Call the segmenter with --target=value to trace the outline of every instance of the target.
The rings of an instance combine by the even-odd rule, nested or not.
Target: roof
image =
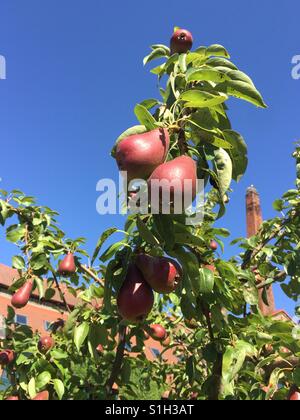
[[[20,277],[17,270],[2,264],[0,264],[0,287],[7,289],[12,285],[14,281]],[[69,306],[75,306],[78,300],[67,290],[67,286],[63,284],[60,284],[61,289]],[[63,303],[59,291],[55,288],[55,295],[49,300],[46,301],[52,304],[61,306]],[[39,294],[36,289],[32,294],[33,297],[39,299]],[[47,281],[45,278],[44,282],[44,286],[47,287]],[[43,298],[42,301],[46,302]]]

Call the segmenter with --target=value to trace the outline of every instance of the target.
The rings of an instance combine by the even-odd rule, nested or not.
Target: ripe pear
[[[173,34],[170,42],[171,54],[172,55],[176,53],[187,53],[192,48],[193,44],[193,37],[190,31],[183,29],[177,29]]]
[[[149,333],[152,338],[156,341],[160,341],[160,342],[164,341],[167,337],[167,333],[164,327],[158,324],[154,324],[150,326]]]
[[[135,323],[144,320],[148,315],[152,309],[154,302],[154,296],[151,287],[147,284],[142,275],[142,274],[135,265],[130,265],[126,278],[118,294],[117,301],[118,310],[123,319]]]
[[[11,396],[9,397],[8,397],[4,400],[9,401],[19,401],[19,397],[17,396]]]
[[[49,352],[55,345],[55,340],[50,336],[45,336],[41,337],[38,343],[38,350],[43,354],[45,354]]]
[[[213,272],[214,274],[216,271],[216,267],[214,265],[210,264],[206,264],[205,266],[204,264],[204,268],[209,270]]]
[[[74,255],[72,253],[68,253],[59,265],[58,272],[61,275],[65,277],[72,276],[76,271],[76,267]]]
[[[182,271],[178,263],[170,258],[160,257],[154,257],[144,254],[139,254],[136,259],[135,263],[143,275],[143,276],[146,281],[152,288],[156,293],[167,294],[173,292],[176,288],[180,281],[182,276]]]
[[[99,344],[96,349],[97,353],[100,355],[102,355],[104,351],[104,349],[102,345],[100,344]]]
[[[0,353],[0,366],[6,366],[13,362],[15,359],[15,352],[11,350],[2,350]]]
[[[33,400],[46,401],[50,400],[49,399],[49,393],[48,391],[45,391],[38,393],[34,399],[33,397]]]
[[[210,248],[212,251],[216,251],[218,248],[218,243],[216,241],[212,240],[210,243]]]
[[[154,170],[154,169],[165,161],[169,148],[170,143],[169,132],[165,129],[156,129],[149,132],[133,135],[122,139],[118,144],[116,150],[116,160],[120,171],[126,171],[127,175],[128,181],[135,179],[147,179]]]
[[[294,392],[290,395],[289,400],[292,401],[300,401],[300,392]]]
[[[31,294],[33,287],[33,282],[31,281],[27,281],[13,296],[11,300],[11,303],[13,307],[19,309],[23,308],[28,304]]]
[[[184,155],[162,164],[156,168],[149,178],[148,183],[149,190],[151,197],[152,210],[156,211],[161,210],[162,206],[170,204],[170,209],[177,208],[184,209],[190,206],[196,196],[197,190],[197,171],[196,162],[190,157]],[[155,203],[156,200],[159,199],[159,203]],[[159,209],[155,207],[158,205]]]

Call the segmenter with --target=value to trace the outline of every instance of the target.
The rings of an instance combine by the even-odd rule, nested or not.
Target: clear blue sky
[[[135,122],[133,106],[145,98],[157,96],[156,79],[141,65],[151,43],[168,43],[174,25],[188,28],[193,32],[196,46],[222,43],[231,53],[232,59],[243,70],[251,75],[269,106],[268,110],[261,110],[236,100],[230,102],[230,114],[234,128],[243,134],[249,146],[250,165],[246,176],[239,185],[234,185],[234,193],[223,225],[231,230],[233,238],[245,235],[245,207],[244,198],[246,187],[253,183],[261,194],[265,219],[273,216],[272,201],[293,185],[294,169],[291,157],[293,142],[300,137],[299,114],[300,82],[291,78],[291,58],[300,53],[299,38],[299,24],[300,4],[295,0],[289,0],[283,3],[267,0],[244,3],[234,0],[208,2],[190,1],[122,1],[76,0],[2,0],[0,14],[0,53],[7,59],[7,81],[0,80],[0,126],[1,154],[0,167],[1,187],[7,189],[19,188],[31,195],[38,196],[41,203],[56,209],[61,213],[61,225],[70,237],[86,236],[91,250],[102,230],[112,225],[122,226],[123,220],[118,216],[101,218],[95,211],[97,181],[102,177],[118,178],[115,162],[108,156],[116,137]],[[3,228],[0,237],[0,261],[9,264],[13,250],[3,239]],[[277,305],[292,311],[292,306],[278,293]],[[225,255],[231,255],[232,251],[228,248]]]

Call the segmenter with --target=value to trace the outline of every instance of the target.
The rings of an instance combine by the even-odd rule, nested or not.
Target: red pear
[[[214,265],[208,264],[203,266],[205,267],[204,268],[209,270],[213,272],[214,274],[216,271],[216,267]]]
[[[18,309],[24,308],[28,303],[30,298],[33,287],[33,282],[31,281],[27,281],[13,296],[11,300],[11,302],[12,306]]]
[[[55,345],[55,340],[50,336],[45,336],[41,337],[38,343],[38,350],[43,354],[45,354],[49,352]]]
[[[173,34],[170,42],[171,54],[172,55],[176,53],[187,53],[192,48],[193,44],[193,37],[190,31],[183,29],[177,29]]]
[[[96,349],[97,353],[100,355],[102,355],[104,351],[104,349],[102,345],[100,344],[99,344]]]
[[[152,309],[154,302],[153,292],[151,288],[144,279],[141,273],[135,265],[130,265],[126,278],[118,294],[117,301],[118,310],[123,319],[135,323],[144,320],[148,315]]]
[[[216,251],[218,248],[218,243],[216,241],[212,240],[210,243],[210,248],[212,251]]]
[[[72,253],[68,253],[59,265],[58,272],[61,275],[65,277],[72,276],[76,271],[76,267],[74,255]]]
[[[9,397],[8,397],[4,400],[9,401],[19,401],[19,397],[17,396],[11,396]]]
[[[176,213],[180,213],[176,209],[180,209],[189,207],[196,196],[197,188],[197,171],[196,162],[191,158],[187,156],[180,156],[157,167],[151,175],[148,181],[149,190],[150,190],[152,210],[157,211],[162,209],[166,206],[167,211],[170,204],[171,211],[175,207]]]
[[[156,341],[164,341],[167,337],[167,333],[164,327],[158,324],[154,324],[150,326],[149,333],[152,338]]]
[[[15,352],[11,350],[2,350],[0,353],[0,366],[6,366],[13,362],[15,359]]]
[[[154,170],[154,169],[165,161],[169,148],[170,140],[168,131],[165,129],[156,129],[146,133],[133,135],[123,139],[118,144],[116,150],[116,160],[120,171],[126,171],[127,175],[128,181],[135,179],[147,179]]]
[[[299,392],[296,392],[292,393],[289,399],[289,400],[294,401],[300,401],[300,394]]]
[[[34,399],[33,397],[33,400],[44,401],[48,401],[49,399],[49,393],[48,391],[45,391],[38,393]]]
[[[142,273],[144,278],[151,287],[158,293],[165,294],[173,292],[176,288],[181,279],[182,271],[180,267],[177,262],[169,258],[161,257],[154,257],[144,254],[139,254],[136,259],[136,264],[139,269]]]

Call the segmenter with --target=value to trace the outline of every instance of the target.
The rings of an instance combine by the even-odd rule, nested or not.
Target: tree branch
[[[66,300],[65,295],[61,289],[59,282],[55,273],[52,269],[52,274],[56,284],[56,288],[57,288],[64,305],[67,311],[67,312],[71,313],[72,312]]]
[[[79,268],[84,272],[90,276],[94,281],[103,287],[104,287],[103,281],[99,279],[97,275],[90,269],[86,266],[81,264],[79,264]]]
[[[112,394],[112,390],[113,386],[117,379],[123,364],[124,354],[126,341],[127,327],[123,325],[119,327],[119,342],[116,354],[115,360],[113,365],[111,374],[106,384],[106,393],[109,398]]]

